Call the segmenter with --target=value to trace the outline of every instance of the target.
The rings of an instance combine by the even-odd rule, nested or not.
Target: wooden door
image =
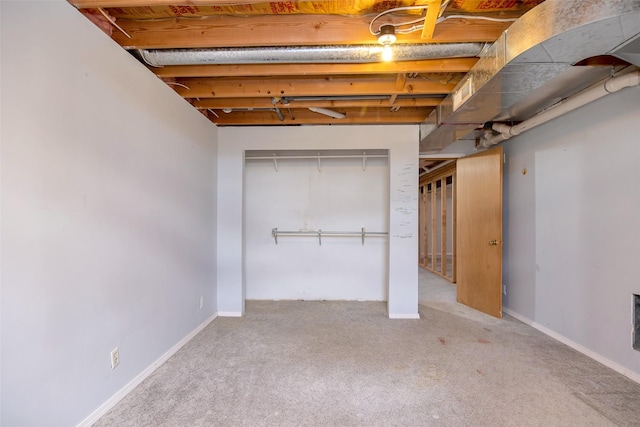
[[[457,301],[495,317],[502,317],[502,186],[503,154],[501,146],[457,161]]]

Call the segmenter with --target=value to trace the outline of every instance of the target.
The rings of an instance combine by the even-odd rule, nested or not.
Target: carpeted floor
[[[207,327],[99,421],[98,426],[628,426],[640,426],[640,385],[624,377],[512,318],[494,319],[455,303],[455,286],[421,270],[421,320],[388,320],[385,302],[248,301],[244,318],[218,318]]]

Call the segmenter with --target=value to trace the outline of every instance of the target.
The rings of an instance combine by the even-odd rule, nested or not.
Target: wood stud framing
[[[427,40],[432,39],[434,34],[436,23],[440,10],[441,4],[441,0],[430,0],[429,5],[426,12],[421,38]]]
[[[431,227],[428,233],[431,237],[431,241],[429,257],[431,261],[430,266],[432,271],[436,272],[437,270],[436,252],[435,248],[437,247],[437,233],[435,232],[437,224],[437,200],[436,196],[437,190],[437,181],[431,181],[431,194],[430,192],[431,200],[430,206],[431,208]]]
[[[447,177],[444,177],[440,180],[441,184],[440,189],[441,201],[440,206],[441,228],[440,238],[441,242],[440,255],[440,272],[442,276],[447,276],[447,242],[446,238],[447,234]]]
[[[455,283],[456,279],[456,249],[455,245],[456,233],[456,194],[455,187],[456,183],[455,162],[422,177],[419,184],[423,190],[421,201],[419,205],[419,217],[421,222],[420,245],[421,249],[420,260],[422,267]],[[451,243],[447,245],[449,233],[452,236]],[[451,209],[448,209],[448,200],[451,200]]]

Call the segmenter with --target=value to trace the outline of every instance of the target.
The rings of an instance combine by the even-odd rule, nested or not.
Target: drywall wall
[[[418,190],[417,186],[418,126],[305,126],[306,127],[272,128],[265,127],[241,128],[226,127],[219,129],[218,171],[218,266],[217,273],[219,314],[240,316],[244,311],[245,290],[244,241],[243,228],[244,150],[292,150],[389,149],[389,246],[387,303],[390,317],[413,318],[418,316],[417,217]]]
[[[244,206],[246,299],[363,300],[386,300],[387,291],[388,237],[366,237],[364,246],[361,237],[322,237],[279,236],[277,246],[271,235],[271,229],[298,231],[302,230],[343,231],[360,232],[363,227],[370,232],[384,232],[388,231],[389,199],[389,179],[388,158],[367,158],[365,169],[361,158],[321,159],[319,169],[317,159],[291,159],[278,161],[278,170],[270,160],[246,160]],[[307,151],[306,156],[315,156],[318,151]],[[331,152],[334,156],[342,152]]]
[[[65,1],[1,2],[2,84],[2,261],[2,425],[76,426],[181,340],[215,313],[215,194],[217,129]],[[109,352],[118,345],[121,365],[112,371]],[[200,296],[204,296],[204,308],[199,308]]]
[[[507,286],[506,309],[552,334],[581,346],[589,354],[604,361],[620,371],[640,380],[640,351],[633,350],[631,345],[632,293],[640,294],[640,229],[638,221],[640,217],[640,146],[640,88],[629,88],[600,100],[530,131],[504,144],[506,156],[504,196],[505,238],[504,279]]]

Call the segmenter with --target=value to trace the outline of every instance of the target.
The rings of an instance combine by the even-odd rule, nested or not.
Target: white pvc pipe
[[[539,113],[515,126],[510,126],[500,123],[494,123],[491,128],[499,133],[483,139],[481,145],[486,148],[509,139],[537,126],[567,113],[605,96],[625,88],[640,85],[640,71],[634,71],[599,83],[588,88],[571,97],[561,101],[550,108]]]

